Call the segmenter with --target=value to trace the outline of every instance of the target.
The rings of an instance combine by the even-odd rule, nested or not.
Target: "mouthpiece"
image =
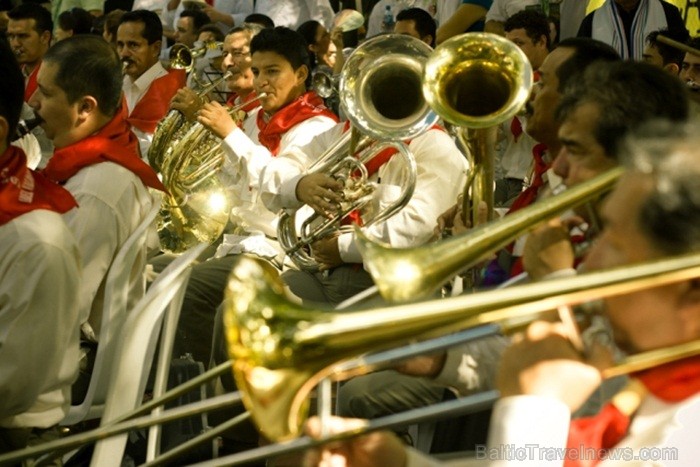
[[[40,125],[43,121],[40,117],[36,116],[28,120],[20,120],[18,123],[15,136],[14,141],[18,140],[22,138],[28,134],[34,129]]]

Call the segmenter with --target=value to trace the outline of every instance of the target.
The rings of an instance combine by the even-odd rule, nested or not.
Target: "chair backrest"
[[[60,423],[65,426],[72,425],[84,420],[96,419],[101,416],[107,391],[110,371],[113,364],[114,352],[119,334],[127,315],[127,303],[130,287],[130,279],[135,275],[135,268],[140,254],[145,253],[145,245],[147,240],[149,227],[153,224],[160,207],[160,197],[155,197],[151,209],[132,233],[122,245],[111,264],[105,281],[104,296],[104,304],[102,312],[101,329],[94,364],[85,398],[78,404],[71,406],[67,415]]]
[[[116,357],[109,381],[109,388],[101,421],[102,425],[138,407],[141,403],[154,355],[159,333],[165,316],[167,321],[177,322],[192,264],[206,247],[204,243],[192,248],[173,261],[154,281],[144,296],[130,313],[123,327],[115,353]],[[102,467],[120,465],[128,435],[124,434],[103,440],[96,443],[91,465]],[[159,354],[169,357],[172,352],[172,332],[169,336],[161,336]],[[156,379],[163,378],[167,379],[168,365],[159,366]]]

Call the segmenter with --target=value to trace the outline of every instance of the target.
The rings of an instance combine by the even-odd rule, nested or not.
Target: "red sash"
[[[0,226],[25,213],[38,209],[44,209],[63,214],[78,205],[70,193],[62,187],[51,181],[39,173],[33,171],[27,167],[25,153],[19,148],[10,145],[0,158]]]
[[[40,61],[28,77],[24,95],[24,101],[28,102],[31,97],[36,91],[38,87],[37,78],[38,72],[41,65]]]
[[[286,106],[275,113],[268,122],[264,122],[264,111],[259,111],[257,115],[257,123],[259,131],[258,140],[264,146],[275,156],[278,154],[280,142],[283,135],[290,129],[299,123],[316,116],[326,116],[338,123],[338,117],[324,105],[323,100],[312,91],[309,91],[299,97]]]
[[[640,380],[644,385],[654,396],[667,402],[679,402],[700,392],[700,357],[696,356],[633,374],[632,376]],[[625,436],[630,424],[630,418],[618,410],[612,403],[607,403],[597,415],[578,419],[571,422],[567,446],[572,449],[577,450],[581,448],[610,449],[619,443]],[[566,459],[564,467],[584,467],[593,466],[600,462],[603,458],[587,460]]]
[[[118,164],[131,171],[141,179],[144,184],[162,191],[166,191],[153,169],[138,157],[138,140],[131,131],[126,119],[127,109],[123,103],[113,119],[97,132],[72,145],[55,150],[53,155],[43,172],[51,179],[58,182],[65,182],[83,168],[97,163],[109,161]]]
[[[186,75],[184,70],[170,70],[167,74],[154,80],[151,84],[146,92],[134,107],[127,119],[130,124],[134,127],[145,133],[153,133],[159,122],[168,112],[171,99],[179,89],[186,85]]]

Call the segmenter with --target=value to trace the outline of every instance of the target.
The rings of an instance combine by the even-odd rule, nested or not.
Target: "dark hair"
[[[641,207],[637,221],[642,231],[655,247],[665,254],[674,255],[700,250],[700,140],[696,126],[692,124],[680,125],[674,122],[656,121],[638,129],[624,144],[622,158],[627,167],[652,177],[654,181],[653,189]]]
[[[0,94],[0,115],[4,117],[8,122],[8,137],[6,142],[9,143],[13,139],[19,119],[23,103],[24,95],[24,78],[21,72],[15,56],[10,47],[5,37],[3,35],[0,39],[0,87],[3,91]]]
[[[103,16],[104,18],[104,27],[107,31],[112,37],[114,42],[116,40],[118,27],[124,14],[126,14],[126,11],[120,9],[116,9]]]
[[[598,107],[599,115],[596,121],[595,138],[604,149],[608,157],[617,158],[620,143],[628,132],[655,118],[661,118],[676,122],[685,122],[689,116],[689,105],[687,91],[679,79],[648,63],[626,61],[594,63],[586,70],[581,80],[570,85],[567,89],[556,112],[557,120],[563,120],[574,110],[583,104],[592,103]]]
[[[274,28],[275,26],[273,20],[268,16],[264,14],[258,13],[253,13],[245,17],[244,23],[249,23],[258,24],[265,28]]]
[[[38,4],[30,3],[22,3],[8,12],[9,19],[14,20],[18,20],[35,19],[35,30],[40,34],[46,31],[52,34],[53,28],[53,23],[51,13],[46,9]]]
[[[201,27],[211,23],[211,22],[208,16],[205,12],[200,10],[186,9],[180,14],[180,18],[185,18],[189,17],[192,18],[193,28],[194,32],[198,31]]]
[[[685,42],[691,47],[700,50],[700,36],[696,36],[698,37],[692,37]]]
[[[300,34],[286,27],[276,27],[272,29],[264,29],[251,40],[251,55],[257,52],[273,52],[285,58],[290,64],[295,71],[302,66],[306,66],[309,71],[307,81],[307,88],[310,83],[311,75],[310,55],[308,51],[306,42]]]
[[[73,8],[63,12],[58,17],[58,26],[65,31],[73,31],[73,34],[87,34],[91,33],[94,17],[87,11],[81,8]]]
[[[136,10],[124,13],[119,22],[119,25],[129,22],[135,22],[142,23],[144,27],[141,35],[147,40],[148,44],[152,44],[158,41],[162,40],[163,31],[160,19],[156,13],[148,10]]]
[[[324,27],[318,21],[314,20],[308,20],[300,25],[296,30],[304,39],[307,45],[307,47],[312,45],[316,45],[316,32],[319,27]],[[317,62],[315,54],[311,53],[309,49],[310,69],[315,69]]]
[[[663,65],[674,63],[681,67],[685,53],[685,52],[677,48],[658,41],[658,36],[661,35],[669,38],[678,42],[685,43],[688,39],[689,35],[686,29],[678,30],[661,29],[656,31],[653,31],[647,35],[646,40],[647,44],[657,49],[657,50],[662,58]]]
[[[435,47],[436,31],[437,27],[435,22],[431,15],[426,11],[420,8],[408,8],[399,12],[396,17],[396,21],[414,21],[415,28],[421,38],[428,36],[428,35],[432,37],[431,44],[430,42],[431,47]]]
[[[223,32],[219,27],[212,23],[210,23],[203,26],[196,31],[197,38],[203,32],[211,32],[214,36],[214,40],[218,42],[222,42],[224,40],[225,36]]]
[[[55,82],[66,94],[69,103],[74,103],[79,99],[88,95],[94,97],[97,101],[99,110],[104,114],[110,117],[115,114],[121,102],[122,80],[121,70],[122,66],[115,49],[100,37],[89,35],[80,35],[71,37],[52,46],[44,57],[44,61],[58,65]]]
[[[555,48],[570,48],[574,49],[574,54],[562,63],[558,68],[556,73],[559,81],[558,89],[560,93],[564,93],[566,86],[582,73],[588,66],[597,61],[619,61],[620,57],[617,51],[609,45],[597,40],[586,38],[578,37],[565,39],[558,44]]]
[[[504,24],[504,31],[508,32],[517,29],[524,29],[527,36],[535,43],[539,41],[544,35],[546,47],[549,49],[551,46],[550,33],[550,24],[548,18],[541,12],[534,10],[523,10],[514,14],[507,19]]]

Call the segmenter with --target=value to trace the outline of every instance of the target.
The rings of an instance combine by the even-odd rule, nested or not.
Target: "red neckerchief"
[[[297,98],[289,104],[272,115],[269,121],[265,122],[263,110],[259,111],[257,115],[257,123],[259,131],[258,138],[259,142],[264,146],[275,156],[278,154],[282,136],[290,129],[299,123],[315,116],[326,116],[338,123],[338,117],[324,105],[323,100],[312,91],[310,91]]]
[[[153,169],[138,157],[138,140],[131,131],[126,119],[127,113],[126,105],[122,104],[113,119],[97,132],[72,145],[55,150],[53,155],[43,172],[49,178],[60,183],[65,182],[83,168],[97,163],[109,161],[118,164],[131,171],[141,179],[145,185],[149,186],[162,191],[166,191]]]
[[[145,133],[153,133],[159,122],[168,112],[171,99],[179,89],[186,85],[186,75],[184,70],[170,70],[167,74],[154,80],[151,84],[146,92],[137,103],[128,117],[128,122],[134,127]]]
[[[24,97],[24,101],[28,102],[31,97],[36,91],[38,87],[37,78],[38,72],[41,65],[40,61],[35,67],[28,77],[25,89]]]
[[[77,206],[76,202],[68,191],[40,174],[29,169],[26,164],[26,157],[22,149],[10,145],[0,157],[0,226],[25,213],[38,209],[43,209],[53,211],[62,214]]]
[[[644,385],[654,396],[667,402],[679,402],[700,392],[700,357],[696,356],[667,364],[631,375],[640,380]],[[582,448],[611,449],[625,437],[631,421],[629,417],[618,410],[612,403],[607,403],[597,415],[571,421],[567,447],[578,450]],[[564,467],[587,467],[597,465],[602,459],[578,460],[566,459]]]

